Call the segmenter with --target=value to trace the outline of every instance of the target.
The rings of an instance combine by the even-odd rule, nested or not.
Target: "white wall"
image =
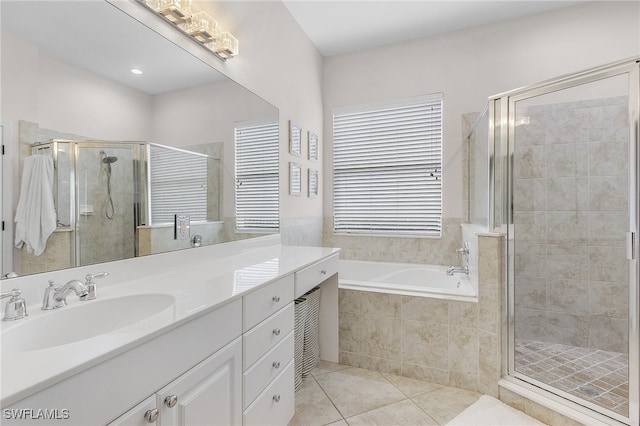
[[[325,59],[323,87],[324,99],[325,134],[324,215],[332,217],[331,141],[332,137],[331,109],[340,106],[379,101],[438,92],[444,92],[443,193],[443,212],[445,218],[463,217],[464,207],[463,199],[461,114],[481,110],[489,96],[544,80],[640,54],[640,2],[590,2],[551,12],[380,48]]]
[[[306,137],[308,129],[317,134],[321,145],[325,139],[323,134],[322,85],[322,57],[283,4],[277,1],[193,1],[194,7],[209,11],[223,27],[236,35],[240,43],[240,55],[216,67],[220,71],[277,107],[280,112],[280,150],[281,154],[280,181],[280,218],[322,217],[322,184],[319,198],[306,197],[306,168],[318,169],[322,174],[322,149],[318,163],[307,161]],[[303,127],[303,157],[296,157],[288,154],[288,120],[292,120]],[[301,197],[289,196],[288,177],[289,173],[288,164],[290,160],[303,164],[303,193]]]

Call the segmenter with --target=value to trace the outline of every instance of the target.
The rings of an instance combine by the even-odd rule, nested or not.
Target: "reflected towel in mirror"
[[[16,248],[21,248],[25,243],[28,252],[39,256],[45,250],[47,240],[56,228],[56,214],[53,196],[53,161],[51,157],[40,155],[26,157],[23,167],[23,174],[19,201],[17,207],[15,220],[16,224],[15,244]]]

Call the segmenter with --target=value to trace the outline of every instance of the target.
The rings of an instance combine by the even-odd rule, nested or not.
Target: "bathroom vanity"
[[[52,311],[42,311],[33,294],[23,292],[29,308],[29,316],[22,320],[2,324],[2,424],[129,425],[241,425],[287,424],[294,412],[294,308],[294,299],[317,285],[321,285],[320,340],[322,360],[337,361],[338,249],[280,246],[278,237],[264,237],[250,242],[236,242],[182,252],[110,263],[111,275],[101,286],[97,300],[82,302],[74,296],[68,298],[69,306]],[[12,280],[14,287],[30,286],[36,276]],[[75,270],[46,274],[64,276],[85,272]],[[84,269],[94,271],[99,266]]]

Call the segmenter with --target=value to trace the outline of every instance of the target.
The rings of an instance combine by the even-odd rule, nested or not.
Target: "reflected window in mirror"
[[[150,183],[149,187],[150,205],[149,218],[150,225],[173,224],[175,214],[188,214],[193,222],[219,221],[218,190],[210,187],[219,185],[218,170],[218,159],[206,155],[180,149],[154,144],[149,144],[149,171]]]
[[[279,142],[278,123],[270,121],[261,123],[253,122],[237,123],[235,129],[235,179],[236,183],[235,200],[236,232],[268,232],[277,233],[279,228]]]

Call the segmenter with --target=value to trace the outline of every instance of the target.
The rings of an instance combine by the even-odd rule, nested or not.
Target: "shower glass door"
[[[76,216],[75,220],[76,242],[76,265],[80,266],[134,257],[136,244],[135,234],[134,207],[136,196],[135,161],[137,157],[138,146],[133,144],[129,146],[122,144],[112,145],[100,142],[81,142],[76,145],[76,168],[75,172],[76,192]]]
[[[509,374],[599,413],[629,423],[629,364],[630,354],[637,375],[637,349],[630,353],[630,295],[637,295],[637,279],[627,257],[627,235],[634,228],[636,196],[629,196],[636,179],[630,179],[630,169],[636,167],[630,151],[630,76],[628,66],[626,70],[609,70],[558,83],[539,86],[508,97],[509,136],[511,225],[508,229],[508,288],[510,312]],[[632,381],[631,391],[637,396],[637,383]]]

